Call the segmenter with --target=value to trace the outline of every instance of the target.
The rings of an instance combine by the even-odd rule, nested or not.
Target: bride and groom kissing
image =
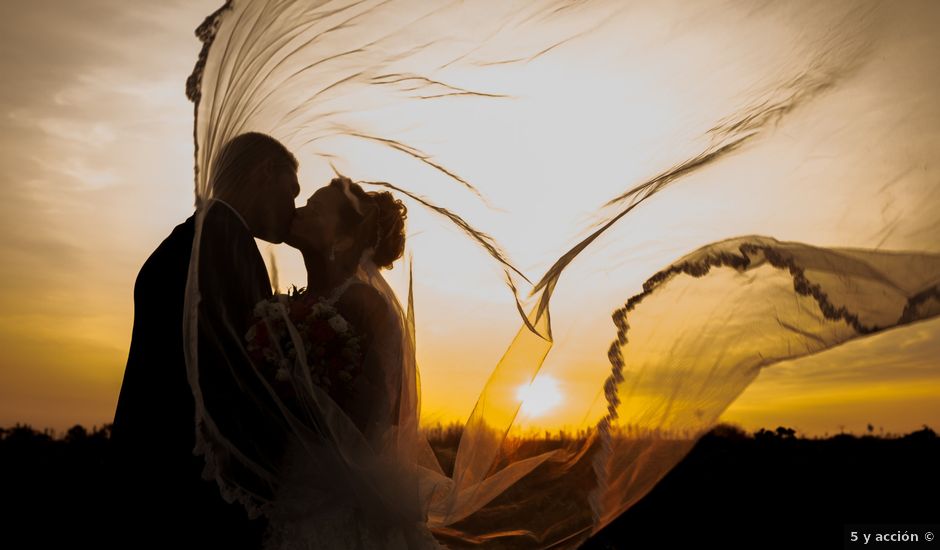
[[[175,547],[183,543],[228,548],[260,548],[267,529],[265,516],[250,518],[244,507],[223,495],[213,477],[221,474],[199,452],[199,422],[241,453],[241,464],[279,464],[292,443],[277,411],[292,407],[298,418],[305,398],[285,374],[293,363],[321,365],[322,377],[313,381],[331,397],[363,435],[378,432],[398,422],[400,383],[402,335],[397,303],[364,275],[363,266],[388,269],[403,254],[406,207],[387,192],[366,192],[347,178],[339,176],[313,194],[300,209],[294,206],[300,191],[297,160],[285,146],[270,136],[254,132],[237,135],[219,151],[210,176],[211,200],[171,232],[140,269],[134,291],[135,318],[129,355],[113,423],[115,542],[122,546],[151,545]],[[285,243],[301,251],[308,275],[306,289],[289,297],[275,295],[255,238],[276,244]],[[274,498],[278,485],[261,481],[248,492],[265,502]],[[282,328],[281,341],[305,342],[297,347],[278,345],[277,326]],[[195,333],[183,322],[187,315],[195,315]],[[321,333],[334,344],[317,345]]]

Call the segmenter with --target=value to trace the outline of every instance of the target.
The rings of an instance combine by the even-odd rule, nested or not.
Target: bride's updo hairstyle
[[[352,199],[346,200],[340,214],[340,220],[347,232],[354,236],[356,244],[354,248],[357,258],[362,251],[370,246],[374,248],[373,261],[379,268],[392,269],[393,263],[403,255],[405,242],[405,221],[407,217],[407,209],[404,203],[387,191],[377,192],[366,192],[359,185],[348,180],[348,178],[338,177],[330,181],[330,186],[345,194],[347,188],[359,203],[362,212],[357,212]]]

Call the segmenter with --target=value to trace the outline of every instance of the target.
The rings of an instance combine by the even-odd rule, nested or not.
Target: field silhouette
[[[929,426],[907,434],[875,434],[871,424],[865,435],[841,434],[826,438],[806,438],[785,427],[748,433],[733,425],[721,423],[700,439],[690,453],[642,500],[584,544],[584,549],[673,548],[715,547],[720,548],[836,548],[844,546],[844,524],[937,522],[940,490],[940,439]],[[4,499],[4,541],[18,540],[23,547],[45,547],[57,544],[95,543],[109,528],[109,511],[120,505],[111,498],[110,424],[89,430],[78,424],[62,434],[18,424],[10,428],[0,428],[0,484]],[[427,428],[428,436],[445,472],[450,472],[461,433],[459,425]],[[585,434],[548,433],[526,441],[533,453],[578,439]]]

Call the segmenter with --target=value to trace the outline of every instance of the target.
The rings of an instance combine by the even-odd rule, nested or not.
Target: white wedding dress
[[[371,503],[358,502],[349,495],[324,492],[318,480],[310,481],[322,475],[322,465],[306,451],[293,451],[294,459],[282,481],[282,489],[269,509],[269,529],[264,546],[264,550],[311,550],[325,548],[375,550],[426,550],[446,548],[434,538],[425,521],[404,522],[390,512],[387,517],[366,514],[362,509]],[[394,471],[387,474],[393,477]]]
[[[403,367],[414,363],[403,359],[403,353],[410,353],[408,322],[400,305],[372,261],[369,249],[356,276],[337,287],[324,302],[333,307],[352,284],[370,285],[378,291],[385,301],[390,321],[383,335],[377,336],[375,346],[381,349],[363,350],[364,355],[374,354],[386,375],[386,398],[373,404],[374,413],[366,437],[370,448],[378,450],[375,454],[367,450],[354,462],[359,471],[351,478],[347,461],[336,456],[337,448],[329,444],[314,446],[314,441],[297,439],[289,443],[278,490],[271,501],[264,506],[269,522],[264,550],[309,550],[325,548],[412,550],[445,548],[431,534],[425,517],[417,515],[418,511],[404,509],[413,499],[406,494],[410,487],[400,482],[414,476],[395,460],[395,435],[400,431],[394,420],[390,405],[397,401]],[[408,411],[399,411],[406,423],[413,420]],[[367,468],[370,485],[360,476]],[[341,416],[341,412],[330,406],[331,413]],[[391,502],[393,506],[383,506],[380,502]]]
[[[278,526],[270,548],[435,548],[439,542],[455,548],[576,548],[648,494],[764,369],[940,315],[940,264],[933,134],[898,154],[913,166],[893,186],[915,181],[895,197],[877,194],[890,178],[867,177],[893,160],[877,156],[886,142],[853,141],[848,99],[875,93],[902,73],[876,74],[863,95],[850,78],[881,62],[866,54],[880,12],[861,10],[852,2],[808,5],[807,12],[776,4],[670,10],[624,2],[501,2],[231,0],[197,30],[203,49],[186,90],[195,104],[196,232],[186,300],[187,366],[196,401],[196,453],[206,457],[205,478],[217,480],[223,497]],[[415,309],[410,275],[403,307],[375,266],[362,265],[357,277],[380,292],[394,310],[402,353],[387,357],[388,396],[399,396],[399,422],[362,434],[321,389],[298,385],[303,410],[285,408],[244,349],[244,313],[208,299],[205,290],[233,273],[212,271],[213,253],[199,242],[205,210],[213,197],[213,163],[227,141],[248,130],[268,133],[296,153],[314,188],[338,165],[356,181],[394,190],[409,204],[408,246],[420,271],[421,342],[439,352],[421,365],[426,387],[419,385]],[[578,437],[522,439],[519,390],[541,375],[545,364],[572,393],[559,424],[580,427]],[[464,419],[459,443],[436,456],[418,422],[423,402],[432,392],[438,404],[452,398]],[[229,382],[251,402],[260,427],[224,423],[226,402],[206,403],[201,390]],[[857,134],[880,134],[884,124],[927,119],[891,109],[926,105],[922,93],[906,104],[888,100],[862,113],[890,110],[890,117]],[[894,56],[917,41],[888,26],[878,36],[900,33]],[[805,109],[845,88],[849,91],[802,118]],[[778,158],[797,160],[775,171],[760,169]],[[692,51],[715,60],[703,66],[684,57]],[[545,271],[533,283],[517,265]],[[286,442],[290,467],[271,450]],[[592,171],[593,164],[621,157],[624,163]],[[851,220],[850,230],[834,232],[839,216]],[[785,50],[763,39],[788,38]],[[644,61],[658,47],[662,64]],[[503,242],[526,261],[512,262]],[[253,427],[267,439],[241,437]],[[825,149],[838,136],[843,149]],[[802,180],[787,178],[806,165]],[[788,233],[803,242],[774,238]]]

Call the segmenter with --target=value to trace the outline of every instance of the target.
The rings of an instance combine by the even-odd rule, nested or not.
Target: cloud
[[[185,82],[201,45],[192,32],[218,1],[148,3],[93,0],[79,2],[40,0],[28,4],[0,3],[0,67],[5,79],[0,91],[0,230],[5,236],[0,245],[0,338],[9,348],[0,363],[7,394],[37,396],[54,377],[58,388],[80,383],[90,402],[98,402],[98,419],[109,419],[123,369],[123,349],[129,341],[134,280],[147,254],[192,210],[192,107],[185,97]],[[37,353],[41,339],[45,350],[32,369],[26,362]],[[4,410],[0,423],[16,421],[13,411]]]

